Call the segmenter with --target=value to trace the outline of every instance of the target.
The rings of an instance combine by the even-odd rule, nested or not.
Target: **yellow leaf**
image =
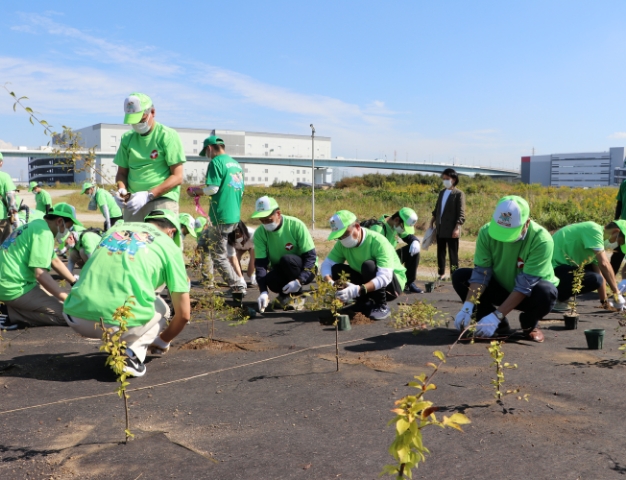
[[[442,352],[438,350],[433,352],[433,355],[443,362],[445,363],[446,359],[445,354]]]

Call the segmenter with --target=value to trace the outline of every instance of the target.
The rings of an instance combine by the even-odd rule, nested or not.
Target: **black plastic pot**
[[[433,292],[435,283],[433,282],[428,282],[426,283],[425,284],[425,291],[428,293]]]
[[[565,328],[566,330],[570,330],[577,329],[578,327],[578,320],[579,316],[576,314],[577,315],[572,315],[566,314],[565,316],[564,314]]]
[[[587,344],[589,349],[603,349],[603,342],[605,331],[604,329],[590,329],[584,331],[586,338]]]

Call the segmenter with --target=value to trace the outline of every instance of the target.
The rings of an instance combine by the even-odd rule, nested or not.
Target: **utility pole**
[[[316,229],[315,228],[315,163],[314,165],[315,147],[314,139],[315,137],[315,128],[313,124],[310,125],[312,132],[311,136],[312,140],[312,230]]]

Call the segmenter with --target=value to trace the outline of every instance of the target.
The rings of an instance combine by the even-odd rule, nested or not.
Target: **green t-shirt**
[[[360,273],[363,262],[374,260],[378,268],[384,268],[393,269],[403,291],[407,281],[406,276],[406,269],[402,265],[393,247],[386,238],[381,234],[364,228],[365,237],[363,241],[359,246],[352,248],[347,248],[342,245],[340,241],[336,242],[333,248],[328,255],[328,258],[334,262],[341,263],[347,262],[350,267]]]
[[[299,256],[316,248],[315,247],[312,237],[305,224],[300,220],[294,217],[282,215],[282,226],[278,229],[272,232],[268,232],[265,228],[261,227],[256,229],[253,236],[255,254],[255,258],[264,259],[269,258],[269,262],[271,266],[276,266],[284,255],[291,254]]]
[[[564,265],[569,265],[573,266],[580,265],[585,261],[589,264],[597,264],[597,260],[596,255],[597,251],[604,251],[604,228],[594,222],[581,222],[564,227],[554,233],[553,237],[554,245],[554,250],[552,260],[552,267]]]
[[[477,267],[491,267],[493,271],[493,278],[499,282],[506,290],[513,292],[517,275],[523,273],[540,278],[557,286],[560,281],[555,277],[551,262],[553,251],[553,242],[552,238],[547,230],[535,222],[531,220],[525,239],[520,241],[507,243],[494,240],[488,233],[489,224],[484,225],[479,231],[475,252],[474,263]]]
[[[78,233],[78,241],[73,248],[77,251],[84,249],[86,255],[92,255],[101,242],[101,236],[94,232],[87,232],[85,228],[75,225],[73,228],[76,233]]]
[[[33,289],[37,284],[34,269],[39,268],[49,270],[54,251],[54,237],[45,220],[35,220],[18,228],[0,245],[0,301],[6,301],[15,300]]]
[[[186,162],[183,146],[178,132],[155,121],[153,129],[148,135],[143,136],[132,130],[127,132],[122,136],[119,148],[113,162],[120,167],[129,169],[128,176],[128,191],[132,193],[149,190],[163,183],[171,174],[170,167]],[[180,193],[180,186],[178,186],[162,196],[178,202]]]
[[[155,313],[154,304],[156,298],[155,289],[165,283],[171,293],[189,293],[188,279],[181,250],[169,237],[155,226],[150,224],[131,222],[113,226],[103,238],[99,246],[83,267],[80,278],[69,294],[64,305],[64,312],[69,315],[96,322],[101,317],[108,323],[113,323],[113,314],[130,296],[134,296],[132,308],[132,312],[135,317],[128,320],[128,327],[143,326],[152,319]]]
[[[122,212],[120,208],[115,201],[112,195],[106,190],[98,187],[94,196],[95,201],[101,212],[104,214],[103,209],[104,205],[108,206],[109,214],[110,218],[122,217]]]
[[[209,164],[206,177],[206,185],[214,185],[219,187],[218,192],[210,198],[210,204],[209,215],[213,224],[233,224],[240,221],[240,215],[241,205],[244,189],[244,182],[243,173],[240,164],[228,155],[224,154],[216,157]]]
[[[6,219],[8,216],[8,210],[9,202],[7,198],[7,193],[16,190],[14,183],[11,178],[8,174],[4,172],[0,172],[0,219]]]
[[[402,234],[398,234],[393,227],[386,223],[386,222],[390,215],[386,214],[379,218],[379,221],[385,225],[373,225],[369,227],[369,230],[377,232],[383,235],[391,244],[394,248],[397,246],[397,242],[396,237],[405,238],[408,234],[404,233]]]
[[[36,210],[46,213],[46,205],[52,205],[51,195],[46,191],[41,188],[39,192],[35,195],[36,203]]]

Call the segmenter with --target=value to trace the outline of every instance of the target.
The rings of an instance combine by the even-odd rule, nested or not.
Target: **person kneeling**
[[[296,218],[282,214],[276,200],[270,197],[264,196],[257,200],[252,218],[259,218],[263,227],[255,230],[253,237],[256,277],[260,293],[258,300],[259,311],[263,312],[269,304],[268,289],[279,294],[276,300],[280,307],[285,308],[290,306],[297,310],[302,309],[305,299],[292,300],[291,294],[301,294],[302,286],[311,283],[315,277],[317,256],[312,236],[303,222]]]
[[[356,299],[355,309],[375,320],[385,319],[391,314],[386,301],[395,299],[401,294],[406,283],[406,270],[401,264],[398,256],[389,241],[382,234],[361,227],[353,213],[343,209],[330,218],[331,233],[328,240],[338,240],[322,264],[321,273],[324,280],[334,283],[340,279],[342,273],[349,275],[349,283],[337,293],[337,298],[344,302]]]
[[[176,215],[168,210],[155,210],[145,217],[145,223],[133,222],[114,225],[105,235],[100,245],[84,268],[78,281],[66,300],[63,311],[67,323],[76,333],[89,338],[101,338],[103,332],[94,326],[102,317],[107,328],[118,328],[113,316],[117,308],[129,301],[133,316],[128,321],[128,330],[120,339],[126,342],[127,365],[124,370],[135,377],[143,376],[146,371],[144,361],[149,349],[157,353],[166,353],[172,340],[182,331],[190,318],[190,302],[188,281],[180,245],[181,228]],[[154,291],[164,283],[170,292],[175,313],[171,323],[167,324],[170,314],[169,307]]]
[[[470,325],[473,312],[476,307],[476,334],[481,337],[491,337],[495,335],[508,333],[509,325],[506,315],[514,309],[520,310],[520,324],[528,339],[541,343],[545,337],[538,327],[538,322],[551,311],[556,301],[558,280],[555,276],[551,264],[553,249],[553,240],[548,231],[531,220],[528,203],[522,197],[508,196],[499,200],[491,221],[479,230],[474,260],[474,269],[465,268],[456,270],[452,276],[453,288],[465,303],[455,319],[455,326],[460,332]]]

